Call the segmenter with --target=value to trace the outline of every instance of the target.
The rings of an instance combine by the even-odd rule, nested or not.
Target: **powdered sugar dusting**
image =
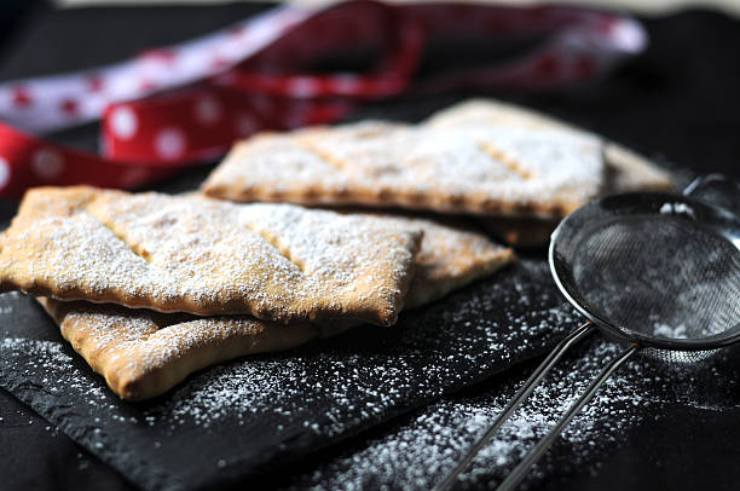
[[[61,342],[20,338],[5,338],[0,341],[0,350],[8,362],[20,356],[24,358],[23,365],[16,365],[16,369],[21,369],[30,377],[34,375],[41,375],[40,382],[45,385],[45,390],[52,394],[59,394],[67,390],[74,392],[81,391],[86,395],[80,400],[84,404],[98,405],[106,399],[106,391],[104,387],[100,387],[90,384],[90,378],[80,373],[72,366],[73,358],[67,351],[67,347]]]
[[[518,207],[529,207],[528,214],[541,210],[544,215],[556,209],[572,209],[595,195],[603,183],[604,166],[601,155],[601,143],[591,136],[560,131],[492,127],[485,125],[454,127],[415,126],[370,121],[346,125],[331,129],[305,129],[291,134],[261,135],[238,145],[206,181],[204,188],[208,194],[235,199],[264,199],[309,202],[354,203],[481,212],[490,207],[509,213]],[[307,196],[306,189],[315,190],[315,196]]]
[[[674,339],[687,339],[687,331],[686,326],[682,324],[675,326],[671,326],[667,324],[663,323],[655,323],[654,328],[653,335],[655,336]]]
[[[481,388],[476,395],[448,398],[416,413],[382,434],[350,448],[327,462],[320,463],[316,469],[295,478],[289,489],[389,489],[426,490],[442,480],[479,436],[486,431],[527,376],[520,373],[517,377]],[[557,474],[597,472],[601,459],[647,420],[659,418],[662,405],[676,403],[705,408],[701,400],[704,395],[696,379],[696,372],[658,366],[645,359],[636,359],[614,375],[567,427],[556,445],[558,452],[548,454],[529,476],[529,481],[544,479],[557,467]],[[603,341],[597,341],[578,351],[555,368],[545,381],[503,427],[499,433],[479,454],[471,466],[460,478],[459,488],[466,489],[495,486],[553,426],[608,361],[622,351],[619,346]],[[721,381],[715,385],[737,385],[725,376],[715,372]]]
[[[104,375],[115,392],[127,398],[147,398],[169,389],[190,372],[175,367],[191,366],[189,359],[196,362],[204,351],[212,351],[207,363],[214,364],[241,355],[292,348],[318,336],[318,329],[302,323],[285,326],[262,322],[248,317],[227,316],[195,319],[183,314],[162,315],[146,310],[133,310],[111,305],[97,305],[84,302],[61,302],[45,299],[41,302],[60,325],[62,333],[95,370]],[[405,306],[412,307],[434,300],[503,266],[512,259],[512,251],[492,242],[482,235],[460,227],[442,225],[433,221],[386,215],[363,215],[363,220],[376,220],[380,229],[420,230],[424,233],[420,250],[415,257],[414,279],[405,300]],[[181,377],[160,378],[155,373],[164,370],[172,374],[179,372]],[[225,343],[236,349],[225,350],[219,349]],[[137,385],[147,390],[136,390]],[[300,251],[301,246],[291,248]]]
[[[660,207],[659,213],[666,215],[685,215],[690,218],[695,219],[695,214],[693,209],[688,205],[684,203],[676,202],[666,202]]]
[[[62,352],[62,344],[58,342],[46,341],[33,341],[23,338],[5,338],[0,341],[0,349],[9,350],[22,350],[28,353],[42,357],[48,354],[52,363],[70,363],[73,358]]]
[[[362,328],[291,353],[253,357],[203,371],[163,398],[142,406],[120,403],[77,357],[62,360],[46,349],[28,355],[33,346],[16,340],[0,343],[0,383],[143,487],[154,488],[165,482],[204,482],[218,477],[223,472],[250,471],[265,462],[285,457],[285,452],[300,458],[426,403],[546,350],[558,336],[575,327],[581,320],[550,285],[545,261],[525,261],[420,312],[405,313],[396,329],[381,332],[375,327]],[[382,488],[427,489],[430,482],[444,474],[513,393],[523,376],[506,375],[499,383],[486,385],[477,395],[449,398],[422,410],[369,440],[359,440],[353,447],[295,482],[295,487],[321,486],[334,489]],[[610,382],[566,433],[556,464],[590,469],[618,438],[654,415],[651,409],[668,403],[716,411],[738,403],[736,377],[725,376],[722,368],[713,365],[694,371],[665,368],[646,358],[636,358]],[[500,438],[466,476],[467,482],[497,481],[585,384],[618,350],[607,343],[597,343],[564,362]],[[126,459],[133,453],[146,462],[145,468]],[[63,355],[71,356],[67,345],[60,344]],[[20,327],[7,338],[19,338]]]
[[[380,352],[342,353],[318,351],[309,356],[293,355],[275,360],[259,360],[220,367],[199,376],[175,392],[169,401],[150,415],[152,423],[162,415],[175,416],[171,423],[177,425],[194,423],[209,426],[224,418],[250,419],[270,402],[269,411],[290,418],[307,418],[299,424],[325,436],[345,433],[348,420],[371,420],[415,394],[430,398],[439,396],[453,378],[463,385],[469,376],[451,367],[461,364],[477,371],[489,370],[517,356],[517,350],[535,350],[554,331],[577,322],[571,310],[558,307],[536,308],[557,298],[541,294],[533,299],[524,284],[490,282],[486,294],[468,294],[453,311],[434,309],[426,312],[414,323],[459,327],[452,331],[431,335],[426,329],[415,329],[381,333],[370,338],[371,343],[380,343]],[[503,296],[530,309],[526,314],[505,311],[501,320],[492,321],[481,313],[495,310]],[[326,407],[321,415],[306,413],[306,405]],[[353,337],[351,333],[333,342],[339,347]],[[362,392],[363,404],[357,404],[357,390]],[[440,353],[429,352],[438,342]],[[365,380],[373,380],[375,388],[367,386]],[[534,268],[533,264],[525,264],[523,268]],[[310,395],[303,394],[308,386]]]
[[[384,230],[373,220],[287,205],[239,205],[189,197],[170,197],[153,193],[137,195],[75,188],[31,192],[5,238],[0,263],[4,283],[69,300],[84,298],[91,301],[117,303],[131,307],[146,307],[162,311],[186,311],[197,314],[248,313],[264,319],[281,321],[346,317],[382,324],[392,323],[398,313],[420,235],[414,230]],[[81,194],[87,201],[80,205]]]

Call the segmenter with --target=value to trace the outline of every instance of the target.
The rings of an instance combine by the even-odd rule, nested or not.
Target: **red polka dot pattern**
[[[397,95],[407,90],[436,91],[474,87],[550,90],[600,75],[619,61],[642,51],[646,43],[645,31],[633,19],[595,11],[550,6],[522,8],[460,4],[389,5],[367,0],[357,0],[318,10],[286,5],[217,32],[178,45],[151,49],[127,61],[93,70],[0,84],[0,197],[19,198],[27,187],[46,184],[66,185],[83,183],[106,187],[133,188],[170,176],[180,168],[223,155],[235,140],[265,129],[282,129],[338,121],[363,102]],[[424,46],[429,40],[442,41],[475,35],[494,38],[513,34],[546,39],[542,45],[505,64],[452,73],[430,79],[414,80]],[[375,47],[381,44],[375,71],[360,73],[313,74],[295,70],[346,46]],[[102,155],[80,152],[29,135],[56,130],[100,119]]]

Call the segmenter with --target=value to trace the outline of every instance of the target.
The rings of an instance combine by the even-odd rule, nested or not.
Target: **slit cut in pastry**
[[[558,131],[585,136],[588,132],[538,112],[491,99],[477,99],[464,102],[438,112],[429,118],[425,124],[437,128],[456,128],[485,126],[491,128],[516,128],[535,131]],[[619,144],[603,140],[603,155],[606,166],[606,174],[600,194],[611,194],[635,191],[676,191],[670,173],[658,165]],[[549,241],[550,235],[559,222],[559,218],[517,217],[479,217],[483,227],[510,244],[522,247],[538,247],[544,245]]]
[[[290,349],[321,336],[343,331],[352,325],[318,326],[304,321],[287,325],[261,321],[247,316],[221,316],[200,318],[184,314],[166,314],[111,305],[98,305],[86,302],[62,302],[45,298],[38,300],[60,327],[62,335],[96,372],[103,376],[111,390],[124,399],[141,400],[157,396],[171,389],[193,372],[227,360],[246,355]],[[416,273],[406,298],[406,308],[419,306],[436,299],[481,277],[491,274],[514,259],[512,251],[490,241],[487,237],[454,223],[438,223],[423,219],[372,215],[368,217],[389,228],[421,230],[425,233],[416,260]]]
[[[420,231],[385,227],[374,219],[288,205],[255,204],[240,205],[193,196],[176,197],[153,193],[133,194],[82,187],[64,188],[39,188],[28,192],[10,228],[0,237],[0,289],[16,289],[61,300],[83,300],[165,312],[184,312],[200,315],[246,315],[277,322],[302,322],[360,321],[389,326],[395,322],[413,275],[413,261],[421,239]]]
[[[512,129],[535,131],[551,131],[585,137],[600,138],[591,133],[538,112],[514,105],[491,99],[474,99],[457,104],[433,114],[424,124],[428,127],[457,129],[464,128]],[[674,186],[670,174],[658,165],[620,145],[609,141],[602,141],[606,171],[602,193],[607,193],[649,190],[658,191],[672,190]]]

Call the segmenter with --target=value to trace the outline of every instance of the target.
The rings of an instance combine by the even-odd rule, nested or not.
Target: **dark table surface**
[[[690,11],[644,20],[652,41],[646,53],[624,66],[606,80],[558,93],[540,94],[495,93],[491,95],[539,108],[622,142],[674,168],[684,168],[696,173],[720,172],[740,178],[740,96],[737,91],[740,86],[740,22],[720,14],[702,11]],[[44,6],[29,7],[0,37],[0,80],[55,72],[111,62],[150,46],[175,42],[246,17],[264,6],[229,5],[216,7],[95,8],[56,12]],[[665,414],[653,423],[642,424],[637,434],[601,455],[598,472],[573,473],[536,484],[544,488],[571,489],[736,489],[740,478],[740,408],[708,411],[678,405],[664,408]],[[7,393],[0,390],[0,489],[129,489],[124,480]],[[481,94],[459,93],[438,96],[408,97],[369,106],[358,115],[415,120],[460,98]],[[87,127],[53,135],[58,140],[91,150],[95,147],[95,128]],[[203,170],[167,184],[171,188],[186,186],[204,174]],[[397,422],[374,429],[366,438],[379,438]],[[319,454],[298,471],[307,472],[324,458]],[[486,393],[489,383],[464,395],[468,397]],[[434,57],[426,65],[434,69]],[[328,457],[338,450],[327,450]],[[265,480],[266,487],[275,481]]]

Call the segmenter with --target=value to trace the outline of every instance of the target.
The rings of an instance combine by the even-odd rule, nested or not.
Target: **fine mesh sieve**
[[[606,198],[586,206],[564,220],[553,235],[550,251],[550,265],[556,282],[571,303],[610,337],[640,344],[650,354],[675,360],[682,357],[690,359],[700,352],[718,348],[737,340],[740,333],[740,250],[736,241],[740,240],[740,224],[732,214],[686,197],[658,194],[626,194]]]
[[[434,489],[441,490],[450,489],[477,454],[489,441],[552,367],[573,344],[596,331],[625,346],[625,351],[606,367],[549,433],[532,450],[501,484],[498,489],[514,489],[575,415],[591,398],[614,371],[637,352],[670,363],[691,363],[705,359],[723,347],[740,341],[740,220],[735,213],[690,197],[660,193],[631,193],[606,197],[581,208],[563,220],[552,235],[549,252],[550,268],[556,284],[571,304],[589,320],[563,340],[535,371],[493,424],[446,479]],[[702,187],[700,182],[689,187],[687,191]]]

